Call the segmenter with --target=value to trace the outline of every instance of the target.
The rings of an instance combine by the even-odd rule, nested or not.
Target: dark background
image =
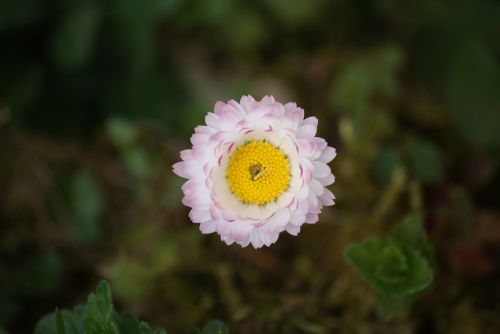
[[[500,132],[500,6],[498,1],[478,0],[440,1],[348,0],[191,0],[95,0],[0,0],[0,325],[13,333],[31,333],[38,318],[55,309],[81,303],[102,277],[110,281],[118,308],[132,311],[140,317],[178,333],[215,317],[226,321],[234,333],[500,333],[500,177],[499,172]],[[337,198],[337,206],[325,209],[318,224],[304,227],[298,238],[283,234],[276,245],[260,250],[224,245],[216,235],[203,236],[187,218],[187,209],[180,204],[182,180],[172,174],[170,165],[179,159],[178,151],[189,147],[189,136],[217,100],[238,99],[245,93],[259,99],[268,93],[281,102],[296,101],[308,115],[319,117],[319,132],[340,154],[331,165],[337,181],[331,188]],[[385,232],[407,212],[421,213],[435,249],[439,270],[432,288],[406,313],[386,323],[376,318],[372,292],[342,259],[343,246]]]

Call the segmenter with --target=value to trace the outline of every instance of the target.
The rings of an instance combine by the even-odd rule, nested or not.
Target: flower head
[[[229,245],[235,242],[244,247],[251,244],[256,248],[273,244],[284,230],[296,236],[304,223],[316,223],[322,207],[334,204],[334,195],[326,187],[335,181],[328,164],[336,155],[335,149],[328,146],[325,140],[316,136],[318,119],[314,117],[304,118],[304,111],[294,103],[281,104],[268,95],[258,102],[250,96],[243,96],[239,103],[233,100],[226,103],[216,102],[213,113],[208,113],[205,119],[206,125],[197,126],[191,138],[192,148],[180,152],[182,161],[173,165],[174,173],[189,180],[183,186],[183,204],[191,208],[189,216],[194,223],[199,223],[202,233],[218,233],[223,241]]]

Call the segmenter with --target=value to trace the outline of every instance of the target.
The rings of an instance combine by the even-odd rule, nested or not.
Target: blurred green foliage
[[[431,266],[431,247],[424,233],[420,219],[414,216],[408,216],[402,223],[395,225],[388,237],[368,240],[361,243],[348,245],[344,251],[344,257],[360,274],[371,286],[377,294],[379,310],[384,318],[390,318],[410,305],[424,289],[430,285],[434,276],[434,271]]]
[[[392,1],[207,0],[108,0],[0,1],[0,214],[0,325],[14,333],[32,333],[36,320],[59,305],[68,307],[80,303],[102,276],[111,282],[119,306],[179,333],[211,318],[223,318],[236,333],[387,333],[500,333],[500,291],[491,288],[499,285],[498,246],[500,242],[499,174],[500,60],[500,5],[492,0],[434,1],[430,0]],[[188,220],[180,201],[182,181],[170,172],[180,150],[189,147],[189,136],[217,100],[238,99],[242,94],[273,95],[280,101],[296,101],[308,116],[319,117],[319,134],[340,152],[332,166],[337,182],[332,187],[338,205],[324,210],[319,224],[305,227],[298,238],[283,235],[274,247],[258,251],[223,245],[216,236],[203,236]],[[355,277],[340,255],[347,244],[369,239],[381,235],[370,247],[385,260],[409,258],[439,268],[433,289],[415,293],[425,300],[397,298],[373,292]],[[436,264],[424,250],[408,250],[393,240],[404,239],[409,227],[387,233],[389,223],[401,219],[408,212],[418,213],[436,250]],[[373,316],[375,308],[408,309],[387,323]],[[70,313],[83,319],[79,308],[53,314],[50,325],[57,331],[57,316],[65,323]],[[117,328],[142,326],[134,317],[123,315],[116,323]],[[379,269],[385,279],[405,268],[391,265]],[[362,270],[368,277],[377,263],[369,262]],[[85,324],[73,319],[77,329]],[[422,282],[429,277],[423,269]],[[408,235],[422,235],[420,229]]]
[[[126,312],[120,314],[114,310],[111,290],[109,284],[105,281],[101,281],[98,285],[95,292],[89,294],[86,305],[78,305],[72,310],[62,310],[56,309],[54,313],[47,315],[40,320],[37,325],[34,332],[36,334],[146,334],[167,334],[167,331],[162,328],[152,329],[146,322],[140,321],[131,314]],[[201,330],[197,329],[192,330],[191,333],[208,334],[229,334],[229,329],[224,323],[218,320],[213,320],[206,323]]]

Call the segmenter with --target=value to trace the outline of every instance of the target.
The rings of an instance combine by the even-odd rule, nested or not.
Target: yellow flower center
[[[241,201],[248,204],[264,205],[278,198],[288,187],[290,179],[290,167],[289,160],[282,151],[268,142],[264,141],[251,141],[237,148],[230,158],[226,176],[229,187],[233,194]]]

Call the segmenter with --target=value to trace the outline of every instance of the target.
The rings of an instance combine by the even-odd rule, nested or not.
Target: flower
[[[250,244],[256,248],[272,245],[283,231],[296,236],[304,223],[315,224],[323,206],[333,205],[335,197],[326,187],[335,181],[328,164],[336,155],[335,149],[328,146],[325,140],[316,136],[318,121],[316,117],[304,118],[304,111],[294,103],[281,104],[268,95],[258,102],[252,96],[243,96],[240,101],[216,102],[213,113],[209,112],[205,118],[206,125],[197,126],[191,138],[192,148],[180,152],[182,161],[173,165],[174,173],[189,180],[182,186],[184,196],[181,202],[192,209],[188,215],[194,223],[199,223],[200,231],[205,234],[217,232],[226,244],[236,243],[244,247]]]

